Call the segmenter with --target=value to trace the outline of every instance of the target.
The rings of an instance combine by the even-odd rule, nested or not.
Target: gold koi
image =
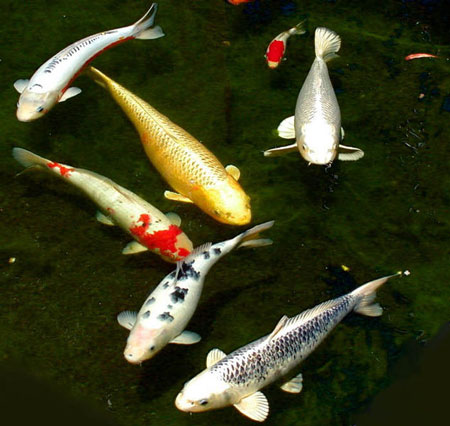
[[[164,178],[177,192],[165,191],[164,195],[168,199],[195,204],[206,213],[220,222],[232,225],[244,225],[249,223],[251,219],[250,199],[238,182],[240,173],[236,166],[229,165],[225,169],[216,156],[195,138],[143,100],[120,85],[93,67],[89,67],[88,73],[96,82],[107,90],[123,110],[135,126],[139,134],[144,148],[149,159]]]

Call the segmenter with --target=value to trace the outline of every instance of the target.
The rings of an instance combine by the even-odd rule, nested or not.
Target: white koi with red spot
[[[123,229],[135,239],[124,248],[123,253],[128,254],[135,253],[146,250],[152,251],[159,255],[165,260],[174,262],[183,259],[192,251],[193,244],[179,227],[180,219],[177,215],[170,213],[166,215],[140,197],[109,179],[93,172],[50,161],[22,148],[13,148],[13,157],[25,167],[31,167],[51,172],[82,190],[90,199],[96,203],[102,212],[97,212],[97,219],[104,224],[117,225]]]
[[[304,26],[303,27],[304,21],[303,21],[298,24],[292,28],[288,30],[281,33],[273,39],[267,48],[265,56],[269,68],[273,69],[277,68],[283,59],[286,49],[287,41],[291,35],[295,35],[296,34],[300,35],[305,33]]]
[[[270,221],[254,227],[229,240],[214,244],[208,243],[196,248],[189,256],[177,263],[177,269],[166,276],[155,289],[151,292],[138,312],[126,311],[119,314],[117,318],[119,324],[130,331],[124,354],[126,361],[137,365],[151,358],[169,343],[190,345],[198,342],[202,338],[196,333],[184,329],[195,312],[202,292],[204,280],[210,268],[223,256],[238,247],[259,247],[271,244],[271,240],[263,239],[257,239],[259,233],[271,227],[274,222]]]
[[[152,28],[157,10],[157,3],[153,3],[145,15],[133,25],[103,32],[92,35],[74,43],[59,52],[39,67],[30,80],[17,80],[13,85],[21,95],[17,105],[17,116],[18,120],[26,122],[35,120],[47,113],[53,106],[80,93],[81,89],[69,86],[87,64],[104,51],[116,45],[131,39],[155,39],[165,35],[159,25]]]

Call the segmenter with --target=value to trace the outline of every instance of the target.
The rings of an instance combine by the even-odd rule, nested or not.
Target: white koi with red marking
[[[49,171],[74,185],[83,191],[90,199],[96,203],[102,212],[97,212],[97,218],[100,222],[111,225],[117,225],[123,229],[135,239],[124,249],[123,254],[129,254],[149,250],[161,256],[164,260],[173,261],[178,261],[185,257],[192,251],[193,244],[179,227],[180,219],[175,213],[166,215],[138,196],[107,178],[96,173],[48,160],[22,148],[13,148],[13,157],[25,167],[32,167]]]
[[[159,26],[152,27],[157,9],[157,3],[153,3],[145,15],[138,21],[132,25],[95,34],[73,43],[59,52],[39,67],[30,80],[17,80],[13,85],[21,95],[17,105],[17,116],[18,120],[26,122],[40,118],[59,102],[64,101],[80,93],[81,89],[69,86],[87,64],[104,51],[116,45],[131,39],[155,39],[165,35]]]
[[[169,343],[189,345],[199,342],[201,337],[196,333],[184,329],[195,312],[202,292],[204,280],[210,268],[223,256],[238,247],[259,247],[271,244],[271,240],[263,239],[257,239],[259,233],[273,226],[273,220],[254,227],[229,240],[214,244],[208,243],[196,248],[189,256],[177,263],[177,269],[166,276],[160,283],[149,295],[138,312],[126,311],[120,313],[117,318],[119,324],[130,331],[124,354],[126,361],[137,365],[151,358]]]
[[[296,34],[300,35],[305,33],[304,26],[303,28],[304,20],[294,27],[288,30],[281,33],[273,39],[267,48],[265,56],[269,68],[273,69],[278,67],[282,60],[285,54],[287,41],[291,35],[295,35]]]

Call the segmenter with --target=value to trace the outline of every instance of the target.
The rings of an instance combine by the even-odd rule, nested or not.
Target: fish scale
[[[312,351],[327,335],[342,318],[353,308],[351,295],[347,295],[340,298],[335,305],[318,316],[301,325],[285,332],[280,336],[268,341],[270,334],[231,353],[225,358],[210,368],[212,372],[217,372],[225,382],[241,385],[245,384],[247,387],[254,383],[260,385],[263,381],[265,385],[279,379],[283,372],[307,357]],[[293,317],[290,321],[294,322],[298,317]],[[279,372],[274,374],[274,370]]]
[[[160,173],[169,181],[175,175],[179,177],[180,183],[175,189],[183,193],[184,182],[194,178],[198,184],[206,186],[213,186],[215,182],[224,182],[227,178],[227,173],[215,156],[202,145],[191,135],[141,99],[133,94],[117,83],[111,81],[109,86],[113,94],[142,137],[146,139],[151,139],[151,145],[145,142],[144,147],[150,158],[154,158],[153,163]],[[169,170],[157,160],[170,161],[172,168]]]

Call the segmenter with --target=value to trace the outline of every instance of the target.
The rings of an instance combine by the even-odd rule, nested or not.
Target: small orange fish
[[[411,54],[405,57],[406,62],[407,61],[415,59],[424,58],[438,58],[438,56],[432,54],[424,53],[413,53],[415,54]]]
[[[248,3],[253,1],[255,0],[225,0],[230,4],[235,5],[239,5],[244,3]]]

